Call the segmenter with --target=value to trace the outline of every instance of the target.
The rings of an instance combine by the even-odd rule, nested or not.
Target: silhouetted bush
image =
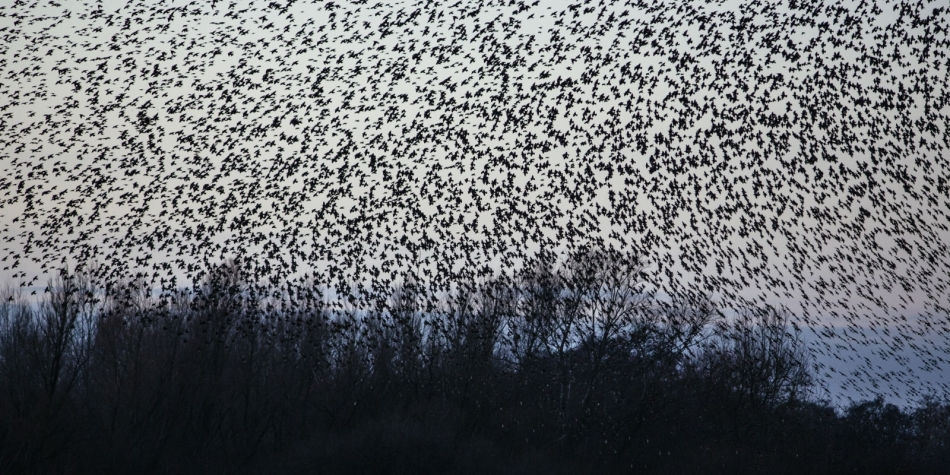
[[[645,290],[636,261],[615,253],[586,250],[557,267],[551,262],[529,265],[515,281],[457,282],[453,290],[434,295],[413,278],[378,298],[379,307],[340,309],[315,298],[294,300],[257,294],[234,261],[213,269],[193,291],[155,297],[139,282],[101,286],[80,274],[61,273],[39,305],[12,294],[0,304],[0,473],[604,473],[938,473],[950,463],[950,403],[933,397],[907,413],[879,399],[853,405],[840,414],[825,403],[811,399],[808,354],[784,314],[771,309],[748,309],[728,318],[704,299],[661,301]]]

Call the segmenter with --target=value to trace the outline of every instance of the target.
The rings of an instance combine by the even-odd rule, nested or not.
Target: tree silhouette
[[[157,299],[137,281],[97,286],[88,273],[64,271],[50,286],[43,302],[31,303],[10,292],[0,305],[0,468],[5,473],[43,472],[100,473],[311,471],[338,472],[513,472],[784,473],[803,468],[816,473],[938,473],[950,458],[950,403],[932,396],[906,412],[879,399],[856,404],[840,412],[813,397],[808,353],[788,314],[770,307],[723,312],[709,299],[681,296],[663,300],[650,292],[637,257],[604,249],[580,248],[559,261],[550,256],[526,263],[516,279],[459,280],[449,289],[433,289],[409,273],[398,286],[363,301],[380,303],[376,307],[330,306],[324,299],[258,294],[238,261],[229,261],[210,269],[194,289]]]

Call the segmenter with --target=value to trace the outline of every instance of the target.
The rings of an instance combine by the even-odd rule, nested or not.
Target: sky
[[[686,2],[216,2],[18,2],[0,7],[0,188],[8,192],[0,202],[0,278],[35,289],[59,261],[98,260],[122,279],[144,271],[158,285],[185,285],[196,268],[237,255],[251,257],[262,280],[314,276],[330,282],[393,281],[409,267],[431,280],[473,272],[505,273],[538,249],[567,249],[573,241],[601,240],[611,246],[636,250],[649,262],[650,280],[661,292],[706,291],[728,308],[763,303],[786,306],[811,333],[816,354],[847,373],[828,376],[845,392],[881,391],[893,397],[946,387],[948,372],[922,361],[948,352],[950,198],[947,11],[940,2]]]

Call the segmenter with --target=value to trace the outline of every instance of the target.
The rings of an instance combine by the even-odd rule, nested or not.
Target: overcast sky
[[[871,372],[906,368],[892,350],[910,351],[910,361],[925,354],[904,345],[909,334],[927,351],[946,354],[950,204],[945,189],[948,177],[947,15],[937,0],[910,14],[893,2],[876,11],[859,2],[831,2],[816,10],[790,8],[787,2],[677,2],[651,11],[638,5],[543,2],[521,8],[499,2],[295,2],[284,11],[261,2],[100,2],[40,2],[0,6],[0,184],[7,197],[0,200],[3,270],[6,281],[25,282],[64,259],[81,260],[84,254],[121,269],[120,275],[168,263],[159,273],[186,281],[187,265],[242,254],[255,257],[262,273],[325,274],[332,262],[346,268],[333,278],[356,280],[401,272],[408,264],[430,276],[487,266],[501,273],[523,253],[572,239],[599,237],[617,247],[638,247],[651,263],[652,282],[661,289],[712,287],[727,307],[742,299],[788,306],[809,328],[851,327],[850,337],[837,337],[840,353]],[[923,388],[946,383],[948,374],[917,362],[914,370],[889,380],[890,392],[919,380]],[[436,243],[413,253],[403,241]],[[825,30],[802,19],[832,22]],[[936,44],[922,49],[920,39],[931,36]]]

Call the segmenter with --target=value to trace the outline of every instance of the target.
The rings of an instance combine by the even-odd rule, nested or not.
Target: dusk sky
[[[654,9],[654,2],[535,2],[523,8],[503,2],[94,2],[14,2],[0,6],[0,275],[4,282],[42,290],[46,273],[62,263],[100,262],[119,280],[143,271],[155,288],[185,286],[199,267],[231,257],[248,258],[263,283],[312,278],[341,289],[362,281],[392,282],[412,267],[423,281],[438,283],[449,276],[503,274],[543,248],[561,253],[584,241],[634,251],[647,262],[646,282],[663,294],[702,291],[728,309],[765,304],[787,307],[812,344],[818,362],[838,368],[822,377],[838,391],[910,399],[929,391],[950,389],[950,78],[950,16],[945,1],[887,3],[878,11],[865,2],[711,2],[686,0]]]

